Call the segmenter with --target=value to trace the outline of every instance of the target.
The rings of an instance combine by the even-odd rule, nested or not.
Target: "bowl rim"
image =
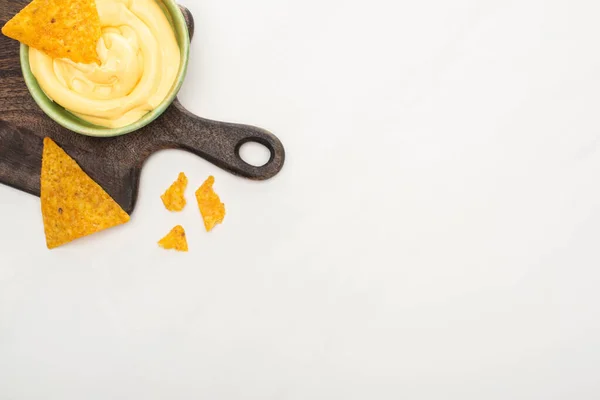
[[[56,113],[48,104],[55,104],[64,109],[61,105],[57,103],[45,94],[31,71],[29,61],[29,47],[21,42],[20,49],[20,59],[22,74],[28,90],[36,103],[47,116],[62,126],[76,133],[88,136],[109,138],[124,135],[140,129],[149,124],[161,115],[171,104],[175,99],[184,81],[187,72],[189,57],[190,38],[187,24],[182,11],[175,0],[156,0],[163,3],[171,16],[167,18],[172,21],[176,37],[184,37],[183,43],[178,43],[181,55],[181,64],[173,86],[163,101],[156,107],[134,123],[118,128],[107,128],[95,125],[86,126]]]

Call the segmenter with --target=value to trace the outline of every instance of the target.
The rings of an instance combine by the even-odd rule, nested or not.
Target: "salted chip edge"
[[[33,0],[8,21],[1,30],[4,35],[45,53],[54,58],[68,58],[77,63],[100,63],[96,47],[101,35],[101,26],[95,0]]]
[[[51,139],[46,137],[44,141],[40,179],[40,203],[47,248],[52,249],[62,246],[75,240],[127,222],[131,218],[109,194],[83,171],[76,161]]]
[[[197,190],[195,193],[199,209],[203,219],[206,231],[209,232],[217,225],[222,223],[226,215],[225,205],[221,201],[219,195],[214,191],[213,187],[215,179],[211,174]]]
[[[182,252],[188,252],[188,246],[186,234],[184,228],[180,225],[173,227],[170,232],[157,242],[160,247],[167,250],[174,250]]]
[[[161,199],[166,209],[173,212],[177,212],[182,211],[185,207],[187,203],[185,196],[185,190],[187,189],[188,181],[187,177],[184,172],[180,172],[177,178],[161,196]]]

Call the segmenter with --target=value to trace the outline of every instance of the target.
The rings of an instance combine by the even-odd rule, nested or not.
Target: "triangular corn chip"
[[[188,246],[186,236],[184,229],[181,225],[177,225],[163,238],[158,242],[159,246],[165,249],[173,249],[178,251],[187,252],[188,250]]]
[[[53,141],[49,138],[45,138],[44,143],[40,184],[41,190],[41,206],[47,245],[50,249],[60,246],[76,239],[129,221],[130,217],[104,190],[83,171],[75,161],[71,158]]]
[[[225,216],[225,207],[223,203],[221,203],[219,196],[215,193],[212,187],[214,183],[214,176],[210,176],[195,193],[199,208],[203,218],[205,226],[207,232],[212,230],[214,226],[222,222]]]
[[[187,186],[188,180],[186,176],[183,172],[180,172],[178,178],[165,192],[161,197],[162,201],[168,211],[182,211],[186,204],[186,200],[184,196],[184,193]]]
[[[99,62],[96,46],[101,36],[101,26],[95,0],[34,0],[6,23],[2,29],[3,34],[41,51],[53,58],[68,58],[75,62],[88,63]]]

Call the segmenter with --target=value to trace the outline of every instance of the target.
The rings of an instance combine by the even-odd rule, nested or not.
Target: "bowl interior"
[[[175,0],[156,0],[172,25],[180,50],[181,60],[179,70],[172,88],[161,104],[134,123],[120,128],[106,128],[92,124],[72,114],[61,106],[53,101],[44,93],[30,69],[29,60],[29,47],[21,43],[20,50],[20,57],[21,67],[25,82],[35,101],[48,116],[65,128],[84,135],[102,137],[110,137],[117,136],[132,132],[145,126],[162,114],[175,98],[183,82],[187,70],[190,40],[187,25],[182,13]]]

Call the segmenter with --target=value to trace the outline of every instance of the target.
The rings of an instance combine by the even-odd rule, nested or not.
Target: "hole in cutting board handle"
[[[252,166],[257,167],[261,167],[265,165],[272,159],[273,155],[272,151],[266,146],[256,141],[252,140],[247,140],[242,144],[238,146],[238,155],[243,161]]]
[[[263,167],[273,161],[275,153],[275,150],[267,140],[259,137],[250,137],[242,140],[236,145],[235,152],[236,156],[245,163],[253,167]]]

